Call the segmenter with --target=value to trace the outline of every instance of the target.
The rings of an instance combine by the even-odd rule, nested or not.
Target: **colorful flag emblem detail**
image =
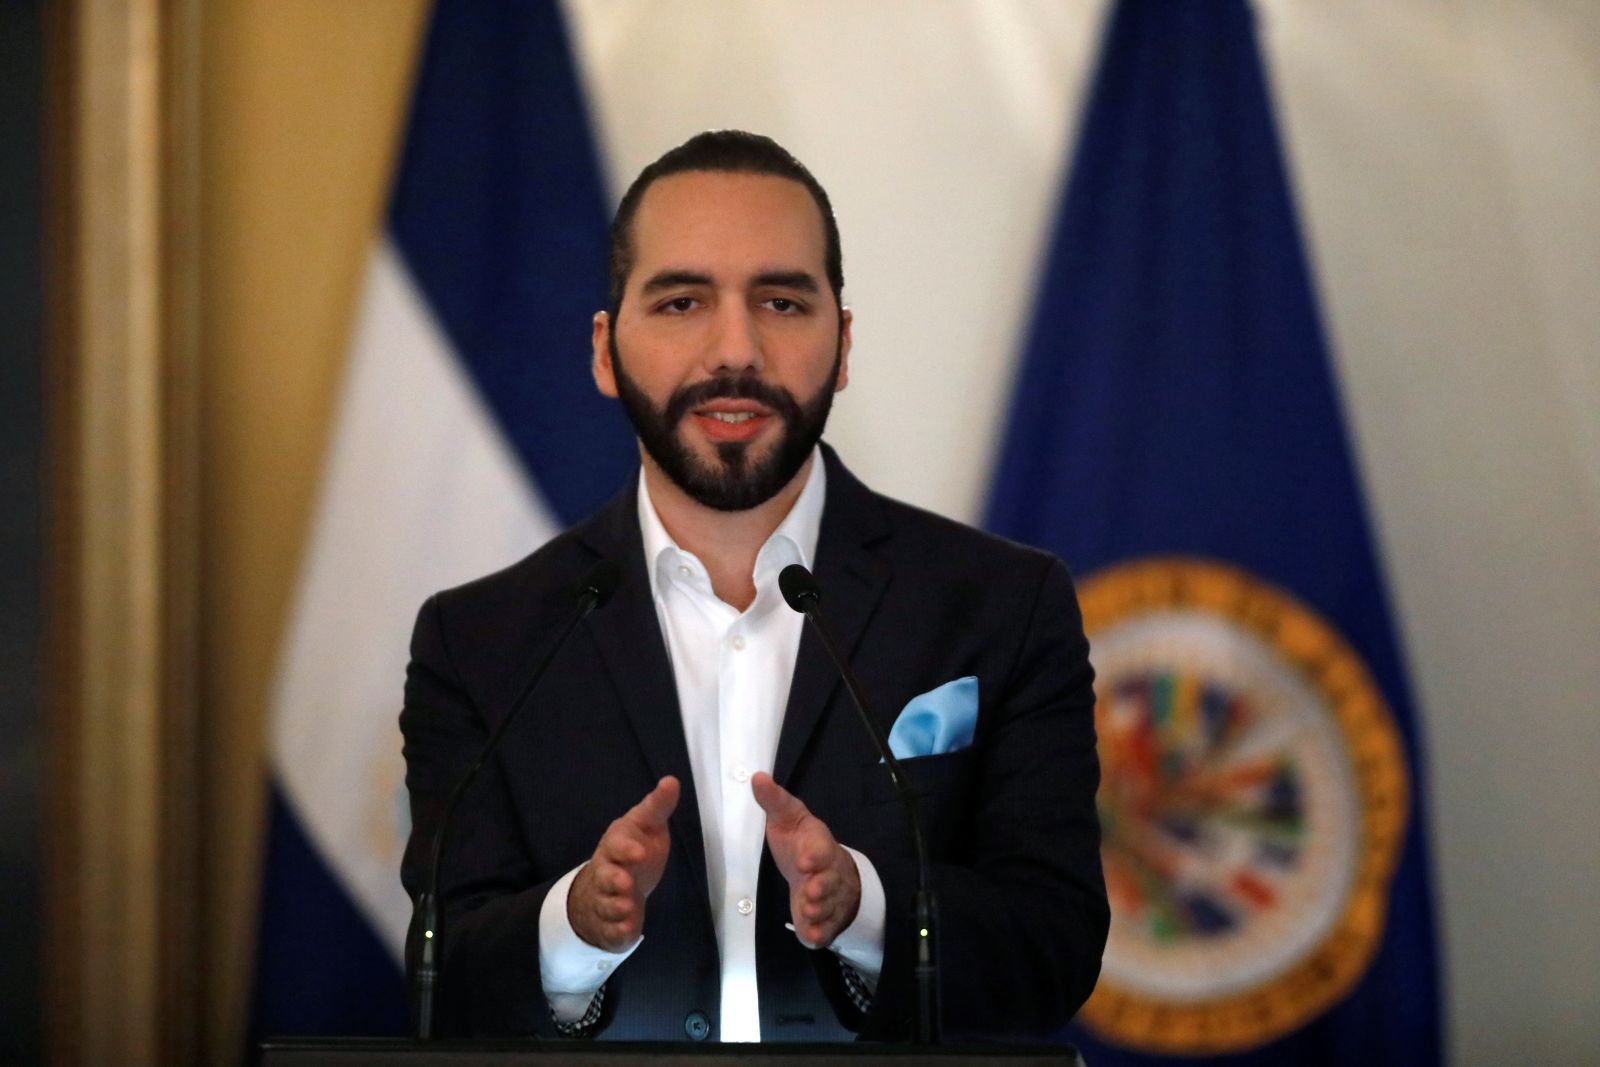
[[[1106,1039],[1148,1052],[1202,1054],[1251,1049],[1297,1029],[1347,994],[1368,967],[1383,936],[1389,889],[1408,818],[1406,763],[1394,718],[1362,659],[1328,622],[1288,593],[1232,566],[1188,557],[1150,558],[1103,569],[1085,580],[1079,591],[1098,676],[1096,715],[1103,774],[1099,798],[1105,871],[1113,918],[1101,981],[1079,1018]]]

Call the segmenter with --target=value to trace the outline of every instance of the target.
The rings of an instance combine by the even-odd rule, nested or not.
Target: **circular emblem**
[[[1408,784],[1400,737],[1381,694],[1360,658],[1324,620],[1292,596],[1230,566],[1190,559],[1152,559],[1101,571],[1083,583],[1080,596],[1097,675],[1095,716],[1103,775],[1098,800],[1112,922],[1099,986],[1080,1014],[1081,1021],[1113,1043],[1159,1053],[1211,1054],[1251,1048],[1294,1030],[1344,996],[1364,972],[1382,938],[1388,890],[1408,815]]]

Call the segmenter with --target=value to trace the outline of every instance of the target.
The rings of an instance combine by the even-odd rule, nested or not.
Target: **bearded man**
[[[428,599],[416,622],[401,718],[414,827],[401,875],[413,897],[421,891],[434,829],[449,790],[505,716],[570,611],[572,583],[598,559],[614,560],[623,576],[612,601],[580,626],[460,807],[444,864],[441,1026],[455,1034],[577,1036],[640,1040],[806,1041],[906,1037],[913,1013],[911,900],[917,875],[901,804],[822,647],[781,597],[776,576],[792,562],[815,571],[829,619],[920,798],[941,916],[944,1028],[954,1037],[1041,1037],[1061,1028],[1087,997],[1097,977],[1109,919],[1098,855],[1092,675],[1072,582],[1059,560],[884,498],[862,486],[821,438],[834,395],[848,384],[852,315],[844,305],[841,242],[828,196],[804,166],[767,137],[724,130],[699,135],[647,166],[625,194],[613,223],[609,307],[593,317],[593,375],[600,391],[621,401],[641,442],[640,475],[605,508],[507,570]]]

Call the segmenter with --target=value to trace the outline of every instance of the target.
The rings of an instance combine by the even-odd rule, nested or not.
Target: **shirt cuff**
[[[572,928],[567,911],[567,902],[572,885],[583,864],[567,873],[552,886],[542,903],[539,918],[539,961],[542,986],[554,1017],[560,1023],[574,1023],[583,1018],[593,1000],[595,992],[609,979],[617,967],[637,949],[642,937],[626,950],[613,952],[588,944]]]
[[[857,850],[842,845],[856,863],[861,890],[861,895],[856,916],[850,925],[836,937],[829,947],[832,952],[855,970],[864,980],[869,991],[874,992],[883,963],[886,903],[882,882],[870,860]]]

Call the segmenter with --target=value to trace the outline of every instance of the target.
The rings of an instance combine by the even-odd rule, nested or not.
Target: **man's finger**
[[[649,853],[645,844],[634,835],[638,832],[625,824],[602,838],[601,847],[604,858],[620,866],[636,865],[644,861]]]
[[[630,946],[638,936],[638,932],[629,921],[620,921],[613,923],[608,923],[603,926],[607,938],[612,942],[614,951],[619,951]]]
[[[801,801],[775,782],[770,775],[764,772],[758,772],[751,777],[752,790],[758,804],[771,820],[782,826],[792,825],[808,814],[808,810]]]
[[[625,870],[617,867],[609,867],[598,880],[603,894],[610,896],[627,896],[631,894],[633,887],[633,880]]]
[[[625,921],[632,913],[632,901],[625,898],[601,898],[595,905],[596,912],[603,922],[610,923]]]
[[[797,851],[796,862],[796,869],[803,874],[812,875],[824,870],[828,865],[828,858],[830,850],[826,847],[827,843],[812,839],[803,843]]]
[[[640,824],[653,829],[665,828],[669,817],[675,809],[680,795],[680,785],[676,778],[670,775],[662,778],[653,790],[642,799],[630,812]]]
[[[835,924],[838,910],[834,908],[817,908],[814,912],[807,915],[806,919],[810,922],[815,924],[818,928],[826,930]]]
[[[826,872],[821,875],[807,880],[804,886],[804,898],[810,902],[818,902],[838,888],[838,878],[830,872]]]

